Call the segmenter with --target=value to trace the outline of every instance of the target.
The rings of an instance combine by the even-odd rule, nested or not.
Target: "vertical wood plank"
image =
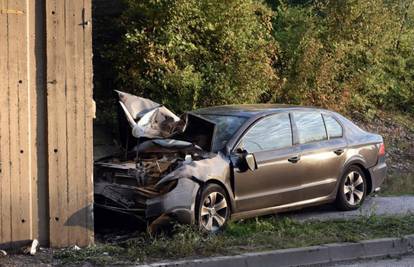
[[[58,151],[56,113],[56,91],[57,89],[56,72],[57,59],[54,54],[56,53],[56,37],[57,23],[59,23],[56,18],[56,1],[46,1],[46,24],[47,68],[46,73],[47,93],[47,109],[48,117],[47,125],[48,159],[49,209],[49,230],[50,234],[49,239],[50,246],[56,246],[55,241],[50,240],[51,235],[60,232],[61,228],[59,222],[60,213],[59,215],[58,168],[58,158],[57,153]]]
[[[18,68],[17,94],[18,96],[18,129],[19,145],[14,149],[18,149],[19,161],[19,176],[18,176],[20,187],[20,199],[19,206],[16,208],[19,214],[16,222],[21,231],[20,230],[21,235],[18,240],[25,240],[32,239],[31,219],[31,166],[30,149],[29,145],[30,139],[29,137],[30,133],[29,129],[30,125],[30,110],[28,70],[29,66],[28,57],[28,48],[29,42],[27,28],[28,17],[27,0],[18,0],[16,4],[16,9],[22,11],[24,15],[16,16],[16,23],[15,28],[19,34],[17,46],[19,52],[16,57]]]
[[[0,40],[5,40],[0,42],[0,96],[1,94],[0,103],[0,149],[1,163],[0,184],[2,193],[1,194],[0,204],[1,216],[0,220],[1,222],[1,234],[0,234],[2,242],[7,242],[11,241],[11,216],[10,207],[11,203],[10,194],[10,178],[9,151],[9,100],[8,77],[8,17],[4,15],[0,17]],[[4,8],[8,8],[8,3],[2,3],[5,4]]]
[[[31,213],[32,218],[31,222],[32,234],[32,238],[36,238],[44,246],[49,245],[49,220],[47,172],[46,168],[47,162],[46,124],[47,122],[46,109],[46,85],[45,66],[46,62],[45,47],[46,30],[45,23],[45,0],[26,0],[27,6],[27,26],[28,58],[29,62],[28,67],[28,80],[29,94],[30,136],[29,145],[30,153],[31,189]]]
[[[85,50],[85,42],[89,41],[85,37],[86,33],[85,32],[86,26],[81,24],[77,32],[77,39],[78,41],[76,50],[82,62],[82,67],[79,71],[77,80],[78,86],[77,98],[78,100],[77,106],[78,114],[83,114],[77,118],[77,123],[79,131],[81,134],[78,138],[78,142],[82,144],[78,152],[85,156],[79,159],[79,163],[82,168],[81,171],[84,178],[83,180],[78,182],[79,193],[82,209],[79,215],[78,221],[85,225],[78,241],[85,244],[89,243],[90,233],[90,226],[88,223],[88,214],[92,212],[89,208],[90,203],[88,197],[89,192],[88,183],[89,179],[87,167],[88,163],[87,158],[88,148],[88,144],[86,130],[87,132],[86,125],[88,121],[86,105],[88,98],[87,92],[88,88],[85,80],[85,76],[87,65],[87,61],[91,60],[88,53]],[[77,21],[79,21],[83,24],[87,15],[84,6],[84,0],[78,2],[78,6],[76,7],[79,11],[77,13]],[[85,190],[81,192],[81,188],[85,188]]]
[[[5,64],[4,56],[3,56],[5,53],[2,44],[3,44],[7,41],[4,37],[4,27],[1,26],[6,24],[6,22],[0,16],[0,40],[5,40],[2,42],[0,42],[0,51],[3,51],[3,53],[0,52],[0,95],[6,96],[4,94],[3,84],[5,83],[4,80],[3,76],[6,71]],[[2,185],[4,177],[2,173],[2,166],[4,159],[4,157],[2,151],[2,130],[1,132],[2,127],[4,127],[2,124],[2,112],[3,112],[0,108],[0,214],[2,214],[2,209],[3,209],[1,204],[2,200],[2,193],[3,189]],[[0,218],[0,243],[2,239],[3,241],[3,220],[1,216]],[[0,105],[2,104],[0,101]],[[4,113],[3,116],[5,115]]]
[[[78,112],[77,108],[78,96],[78,92],[82,89],[78,82],[78,73],[83,71],[83,62],[76,48],[78,43],[83,40],[77,40],[79,20],[77,20],[79,11],[79,1],[65,1],[66,17],[65,15],[66,35],[66,75],[67,95],[66,93],[67,115],[67,134],[68,172],[68,207],[69,211],[76,211],[79,206],[82,202],[79,198],[78,191],[78,181],[84,177],[78,155],[82,155],[78,149],[78,140],[82,135],[77,123],[83,114]],[[79,240],[82,233],[82,224],[79,224],[78,219],[79,216],[72,216],[70,226],[69,242],[72,244],[79,244]]]
[[[77,112],[76,125],[79,134],[76,141],[79,144],[77,153],[84,156],[78,158],[79,174],[83,179],[77,181],[77,187],[78,205],[83,208],[78,215],[80,215],[76,218],[77,224],[86,225],[81,230],[77,238],[77,243],[87,244],[86,220],[86,213],[84,208],[87,203],[85,197],[87,193],[86,180],[87,179],[85,166],[86,162],[84,157],[85,153],[85,111],[84,107],[85,97],[84,93],[85,89],[84,78],[85,64],[85,60],[83,48],[84,42],[83,26],[81,26],[83,19],[83,1],[78,1],[75,6],[76,12],[75,19],[78,23],[78,26],[76,30],[75,37],[77,41],[76,46],[76,54],[78,59],[82,66],[77,70],[76,85],[77,90],[76,95],[77,102],[76,103],[76,108]]]
[[[89,22],[87,26],[84,27],[84,46],[85,68],[84,73],[85,99],[84,103],[85,107],[85,144],[86,184],[85,188],[87,189],[86,196],[86,204],[88,208],[86,210],[86,225],[87,234],[85,235],[88,239],[86,242],[90,244],[94,242],[94,230],[93,207],[93,154],[93,120],[95,111],[93,107],[93,72],[92,59],[93,55],[92,44],[92,0],[84,0],[84,19]]]
[[[37,239],[44,245],[46,244],[47,240],[39,236],[39,222],[40,220],[44,226],[45,222],[45,216],[40,216],[38,213],[38,191],[37,183],[38,179],[37,174],[37,167],[39,163],[37,156],[37,147],[36,143],[38,127],[44,130],[41,125],[37,125],[37,103],[36,90],[43,90],[42,86],[37,84],[36,72],[37,68],[37,63],[36,58],[42,58],[40,53],[36,55],[37,51],[38,51],[36,41],[36,5],[39,1],[34,1],[26,0],[27,6],[27,34],[28,38],[27,57],[29,61],[28,66],[28,76],[29,112],[30,120],[29,149],[28,154],[30,165],[30,175],[29,179],[31,184],[30,200],[31,198],[30,225],[32,232],[32,237]],[[39,147],[44,144],[39,143]],[[41,21],[41,17],[37,18]]]
[[[19,150],[19,140],[20,136],[19,129],[19,100],[18,96],[19,86],[19,50],[19,44],[22,40],[19,32],[18,23],[18,16],[12,14],[8,14],[8,39],[9,43],[8,50],[8,76],[9,98],[9,120],[10,134],[9,149],[11,188],[11,215],[12,241],[17,241],[24,238],[20,220],[20,207],[22,202],[21,193],[20,165]],[[15,9],[18,4],[18,0],[9,0],[8,3],[10,9]]]
[[[69,177],[68,170],[68,148],[71,144],[67,144],[67,117],[68,109],[66,101],[66,96],[68,88],[67,85],[68,80],[67,76],[66,59],[65,51],[66,47],[65,40],[66,36],[65,25],[65,13],[66,15],[65,1],[60,0],[56,0],[56,15],[59,22],[56,32],[56,50],[54,56],[57,57],[56,62],[57,73],[55,77],[57,82],[56,93],[56,119],[58,147],[58,185],[60,197],[59,198],[59,226],[62,230],[61,238],[59,236],[59,241],[65,246],[70,244],[69,239],[70,231],[69,227],[64,227],[71,213],[68,206],[68,196],[69,182],[73,177]]]
[[[65,48],[65,28],[64,24],[65,14],[65,1],[53,0],[48,0],[46,4],[47,54],[47,101],[48,123],[48,139],[49,171],[48,175],[49,183],[49,211],[51,219],[50,224],[50,244],[54,247],[60,247],[68,244],[68,228],[63,226],[67,218],[67,189],[66,142],[66,102],[65,95],[66,91]]]
[[[47,71],[48,133],[49,169],[49,192],[50,198],[49,211],[52,218],[50,229],[50,241],[52,246],[58,247],[76,244],[83,246],[93,243],[93,224],[91,211],[93,192],[92,170],[93,166],[92,157],[92,118],[89,114],[92,97],[92,81],[86,83],[87,78],[92,79],[91,74],[86,74],[86,67],[91,68],[92,64],[91,51],[86,49],[86,42],[92,42],[92,38],[86,36],[92,32],[86,32],[82,22],[85,16],[84,5],[84,0],[48,0],[46,5],[47,47]]]

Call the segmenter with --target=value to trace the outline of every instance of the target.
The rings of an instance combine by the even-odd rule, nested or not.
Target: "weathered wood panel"
[[[0,247],[20,245],[36,238],[44,245],[59,247],[77,244],[81,246],[93,243],[93,222],[92,205],[93,201],[92,152],[92,53],[91,26],[85,22],[91,22],[91,0],[0,0],[0,194]]]
[[[50,244],[54,247],[60,247],[75,244],[82,246],[93,242],[93,231],[92,210],[93,196],[92,163],[92,78],[91,74],[92,70],[91,62],[92,58],[91,41],[91,19],[90,0],[49,0],[46,4],[46,22],[47,36],[46,40],[47,62],[47,109],[48,115],[49,209],[51,219],[50,224]]]
[[[0,93],[1,97],[0,110],[0,155],[1,171],[0,175],[1,195],[0,243],[15,243],[24,242],[32,238],[33,234],[32,221],[32,201],[31,194],[32,190],[31,167],[31,142],[30,129],[31,121],[30,108],[31,104],[29,94],[29,58],[28,54],[29,48],[28,35],[28,0],[9,0],[1,2],[0,25]]]

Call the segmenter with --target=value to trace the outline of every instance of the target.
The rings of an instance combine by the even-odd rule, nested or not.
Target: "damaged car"
[[[180,118],[164,106],[150,100],[119,91],[119,103],[127,119],[135,143],[122,159],[115,155],[95,161],[95,206],[116,212],[129,214],[150,225],[155,225],[163,221],[176,220],[181,223],[196,224],[204,231],[215,232],[223,228],[229,219],[238,219],[280,212],[332,202],[341,210],[351,210],[359,208],[368,194],[378,190],[386,175],[385,150],[382,136],[366,132],[338,113],[322,109],[281,105],[234,105],[205,108],[185,113]]]

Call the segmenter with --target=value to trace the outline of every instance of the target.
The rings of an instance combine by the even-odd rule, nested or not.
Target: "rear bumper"
[[[371,168],[369,168],[369,170],[372,182],[371,192],[368,193],[370,193],[374,192],[376,188],[379,188],[384,181],[386,177],[387,169],[386,163],[384,162],[379,162],[378,164]]]

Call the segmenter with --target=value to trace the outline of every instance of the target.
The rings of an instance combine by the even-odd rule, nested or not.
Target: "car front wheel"
[[[204,189],[201,194],[200,199],[198,206],[198,224],[201,230],[214,233],[220,230],[224,227],[228,220],[230,216],[230,209],[229,202],[226,196],[224,189],[218,185],[214,184],[208,184]]]
[[[336,203],[337,208],[344,211],[350,210],[354,210],[360,207],[364,200],[366,196],[367,191],[367,187],[366,178],[363,171],[359,167],[355,166],[351,166],[347,170],[342,178],[339,188]]]

